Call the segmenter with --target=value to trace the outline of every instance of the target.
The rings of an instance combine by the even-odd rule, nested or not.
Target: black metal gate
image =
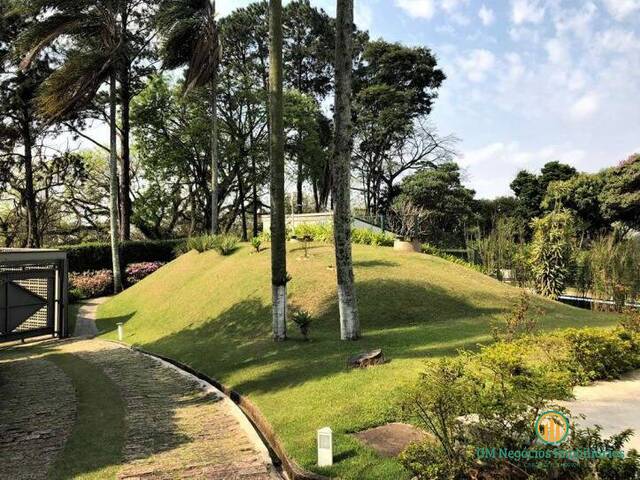
[[[64,337],[67,335],[66,308],[66,258],[51,258],[62,252],[34,250],[19,250],[9,251],[5,250],[0,253],[0,341],[5,341],[45,335]]]

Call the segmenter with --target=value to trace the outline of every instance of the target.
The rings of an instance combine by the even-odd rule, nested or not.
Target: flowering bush
[[[160,268],[160,267],[164,265],[164,262],[143,262],[139,263],[134,263],[127,266],[126,271],[126,281],[128,285],[133,285],[137,283]]]
[[[98,297],[112,294],[113,290],[113,279],[111,270],[106,270],[89,271],[81,273],[71,273],[69,277],[70,292],[70,296],[72,300]]]

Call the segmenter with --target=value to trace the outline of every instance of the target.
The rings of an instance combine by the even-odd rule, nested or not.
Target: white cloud
[[[636,11],[640,10],[640,0],[602,0],[611,16],[618,20],[624,20],[628,16]]]
[[[633,31],[630,31],[617,28],[612,28],[599,33],[598,35],[596,44],[603,49],[616,52],[629,52],[634,50],[640,48],[640,40]]]
[[[374,16],[373,11],[371,5],[361,0],[355,1],[354,12],[354,22],[360,29],[365,30],[370,30],[372,26]]]
[[[568,80],[566,84],[570,91],[575,91],[580,90],[585,87],[587,81],[587,77],[582,70],[577,70],[570,73]]]
[[[469,80],[473,82],[480,82],[484,80],[488,71],[494,67],[495,63],[495,58],[494,54],[487,50],[483,49],[476,49],[471,51],[468,55],[457,58],[457,63],[460,68],[466,75]]]
[[[592,36],[592,24],[598,12],[597,6],[592,2],[588,2],[580,9],[557,9],[554,13],[554,24],[558,34],[566,34],[571,33],[583,40],[587,41]]]
[[[539,23],[543,20],[545,13],[545,8],[536,1],[530,0],[512,0],[512,21],[517,25],[523,24],[528,22],[533,23]]]
[[[575,120],[583,120],[591,118],[599,109],[600,105],[600,100],[599,95],[594,92],[589,92],[578,99],[570,108],[570,116]]]
[[[420,18],[431,19],[435,12],[435,6],[433,0],[396,0],[396,5],[406,12],[410,16],[416,18]]]
[[[468,0],[441,0],[440,4],[443,10],[449,13],[451,13],[455,11],[461,6],[464,4],[468,3]]]
[[[495,19],[495,15],[493,11],[489,8],[488,8],[483,4],[478,12],[478,15],[484,26],[489,26],[493,23]]]
[[[507,74],[507,79],[511,81],[516,81],[520,79],[524,74],[526,70],[522,60],[519,54],[513,52],[506,55],[506,59],[508,67]]]
[[[542,148],[533,150],[524,149],[516,140],[511,142],[495,142],[479,148],[465,151],[461,156],[461,165],[468,167],[481,167],[486,163],[505,165],[510,165],[520,168],[537,168],[550,161],[557,160],[574,165],[578,165],[585,158],[586,154],[585,150],[572,148],[566,146],[554,145],[546,146]],[[486,172],[490,174],[493,172]]]
[[[553,38],[546,42],[545,46],[550,62],[556,64],[565,65],[569,63],[570,59],[569,47],[566,42],[562,39],[558,38]]]

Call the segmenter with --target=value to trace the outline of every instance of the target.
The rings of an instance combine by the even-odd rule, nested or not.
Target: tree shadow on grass
[[[437,286],[405,280],[359,281],[357,287],[363,338],[357,342],[344,342],[339,340],[339,323],[335,296],[325,298],[323,311],[313,313],[316,318],[312,325],[310,342],[290,342],[275,343],[270,339],[271,317],[271,306],[256,298],[250,298],[235,304],[216,318],[209,319],[198,327],[174,333],[143,346],[151,351],[161,353],[186,363],[225,383],[229,377],[242,378],[229,386],[244,394],[273,392],[347,371],[346,359],[359,351],[381,348],[390,359],[426,358],[454,352],[458,348],[471,347],[487,334],[489,318],[503,311],[498,308],[480,308]],[[295,325],[289,322],[290,336],[296,338]]]
[[[397,262],[386,260],[361,260],[359,261],[354,261],[353,263],[354,267],[362,268],[375,267],[397,267],[401,265]]]
[[[97,331],[98,329],[99,334],[103,334],[112,332],[117,329],[117,324],[120,323],[126,324],[129,320],[135,316],[136,310],[127,314],[113,317],[99,318],[95,320]]]

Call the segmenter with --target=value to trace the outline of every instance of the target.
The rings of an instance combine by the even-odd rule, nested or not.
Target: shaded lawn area
[[[426,359],[455,354],[457,350],[475,348],[478,343],[490,341],[490,322],[508,311],[518,296],[518,290],[471,270],[429,255],[398,253],[389,248],[354,245],[357,291],[364,338],[357,342],[340,342],[335,289],[334,252],[329,245],[313,244],[306,259],[301,246],[289,245],[288,261],[290,305],[308,310],[316,317],[311,329],[311,342],[304,342],[290,321],[289,342],[275,343],[270,339],[271,317],[270,259],[268,250],[256,255],[246,245],[227,258],[212,252],[188,253],[98,308],[98,327],[106,338],[115,338],[115,322],[125,322],[125,341],[182,361],[249,396],[272,423],[290,453],[303,467],[347,479],[380,478],[409,479],[409,475],[396,460],[381,458],[348,434],[396,419],[393,407],[399,388],[416,380]],[[543,310],[542,329],[612,325],[617,321],[613,315],[594,313],[533,296],[533,304]],[[315,430],[327,426],[334,429],[336,464],[327,470],[315,467]],[[353,353],[381,347],[390,362],[367,370],[348,370],[345,362]]]
[[[51,480],[72,478],[77,479],[96,479],[115,478],[122,461],[122,450],[124,442],[125,420],[125,407],[118,388],[105,374],[100,368],[76,355],[66,354],[52,354],[45,358],[52,361],[70,377],[76,390],[77,406],[77,418],[71,434],[48,476]]]

